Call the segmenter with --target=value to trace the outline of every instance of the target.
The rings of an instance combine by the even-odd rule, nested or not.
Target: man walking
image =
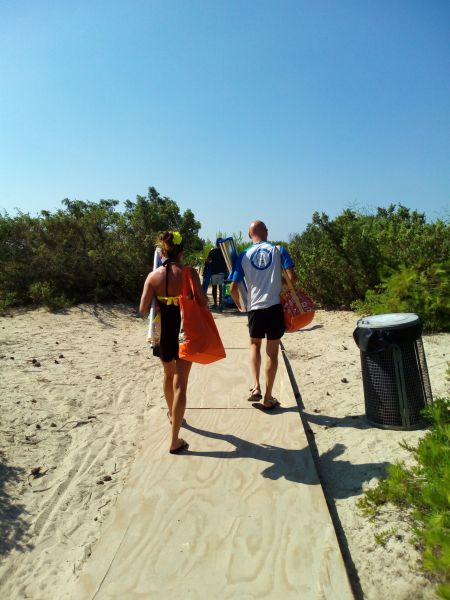
[[[292,283],[296,283],[296,276],[294,270],[294,263],[286,250],[280,246],[280,251],[273,245],[267,242],[268,232],[267,228],[261,220],[254,220],[249,226],[249,236],[252,241],[252,245],[239,255],[231,276],[231,282],[230,293],[239,309],[248,311],[248,319],[250,339],[250,362],[253,384],[248,400],[253,401],[263,400],[264,409],[271,410],[280,404],[273,396],[272,392],[278,365],[278,357],[280,340],[285,331],[283,311],[280,301],[281,283],[281,267],[284,267]],[[260,378],[261,362],[261,348],[262,340],[267,336],[265,369],[266,385],[264,397],[261,392]],[[238,290],[238,283],[245,277],[248,290],[247,307],[241,307]]]
[[[216,241],[216,246],[210,251],[206,260],[206,265],[210,268],[213,302],[213,309],[217,309],[222,310],[222,297],[224,280],[228,271],[222,252],[219,246],[220,237]],[[218,305],[217,290],[219,287],[219,303]]]

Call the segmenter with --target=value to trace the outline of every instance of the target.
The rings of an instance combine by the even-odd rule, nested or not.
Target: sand
[[[419,554],[409,542],[411,537],[395,511],[386,513],[385,518],[373,524],[359,514],[356,504],[365,488],[376,485],[377,479],[385,474],[387,465],[399,459],[411,463],[410,453],[400,447],[399,442],[405,440],[414,446],[425,431],[401,431],[385,430],[371,426],[365,418],[363,390],[359,351],[352,337],[358,317],[350,312],[329,312],[319,311],[311,327],[296,333],[287,335],[282,339],[305,407],[304,415],[313,435],[313,439],[319,455],[319,470],[326,493],[337,512],[337,527],[351,571],[351,576],[361,597],[371,600],[385,599],[404,600],[434,598],[434,586],[419,570]],[[423,335],[426,358],[434,397],[449,396],[449,382],[446,378],[447,363],[450,358],[450,334]],[[385,547],[375,542],[374,534],[393,528],[397,531],[388,540]]]
[[[0,544],[0,596],[13,600],[24,598],[35,600],[70,598],[70,591],[101,532],[101,527],[121,491],[155,408],[163,406],[160,363],[150,356],[145,340],[145,324],[131,307],[82,305],[56,315],[42,309],[17,313],[0,319],[0,363],[2,386],[2,413],[0,429],[0,521],[3,535]],[[318,452],[320,473],[331,503],[336,510],[338,531],[359,595],[370,600],[389,597],[393,600],[433,598],[433,585],[419,572],[418,555],[402,526],[397,526],[397,534],[384,547],[376,544],[373,533],[381,529],[359,515],[354,505],[364,489],[385,472],[386,465],[408,455],[398,444],[403,438],[414,444],[424,432],[393,432],[370,427],[365,419],[358,350],[351,336],[357,317],[349,312],[319,312],[311,328],[284,337],[284,343],[305,407],[305,414]],[[434,396],[447,394],[446,367],[450,349],[450,335],[425,336],[424,342]],[[387,521],[382,530],[393,526]],[[396,523],[395,512],[389,516]]]

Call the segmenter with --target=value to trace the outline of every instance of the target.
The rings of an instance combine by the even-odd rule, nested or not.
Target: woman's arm
[[[150,307],[155,294],[150,282],[151,276],[151,272],[147,277],[144,286],[140,302],[139,312],[145,317],[147,316],[150,310]]]
[[[191,272],[192,280],[194,287],[194,295],[197,302],[202,306],[207,307],[208,303],[208,298],[202,287],[200,279],[198,274],[195,269],[191,268]]]

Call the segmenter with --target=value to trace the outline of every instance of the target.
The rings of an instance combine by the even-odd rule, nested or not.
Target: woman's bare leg
[[[174,450],[183,445],[184,441],[179,436],[180,429],[182,424],[186,407],[186,395],[189,375],[191,367],[191,363],[183,360],[177,360],[175,365],[174,386],[174,392],[172,408],[172,437],[170,450]]]
[[[174,360],[170,362],[165,362],[161,361],[164,369],[163,388],[164,396],[167,404],[168,410],[168,415],[170,420],[172,419],[172,415],[174,394],[174,378],[176,366],[176,361]]]

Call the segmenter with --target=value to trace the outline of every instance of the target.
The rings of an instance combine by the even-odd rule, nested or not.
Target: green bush
[[[404,264],[419,272],[432,269],[433,263],[444,263],[450,254],[450,225],[438,219],[433,223],[427,223],[424,215],[402,206],[391,205],[386,209],[379,207],[374,215],[348,210],[332,220],[325,214],[314,213],[312,221],[307,227],[304,233],[295,235],[290,239],[289,250],[296,263],[296,270],[301,284],[317,302],[326,307],[349,308],[354,301],[364,299],[367,290],[374,289],[393,273],[400,270]]]
[[[137,196],[135,203],[127,200],[123,213],[117,210],[118,200],[101,200],[97,203],[64,199],[62,208],[53,213],[43,210],[38,218],[20,212],[15,218],[6,214],[0,215],[0,308],[5,310],[8,306],[33,303],[46,305],[53,309],[63,306],[67,303],[109,301],[138,301],[145,277],[152,268],[155,242],[161,231],[173,228],[182,232],[186,258],[188,263],[193,255],[201,250],[203,243],[198,235],[200,224],[188,208],[182,215],[177,204],[169,198],[160,196],[156,189],[151,187],[147,196]]]
[[[416,448],[404,443],[400,445],[413,454],[416,464],[407,468],[403,462],[399,462],[389,467],[387,478],[380,481],[375,488],[367,490],[357,504],[363,515],[373,518],[379,514],[383,506],[390,503],[400,509],[399,516],[410,525],[414,542],[421,548],[423,569],[433,575],[439,583],[437,591],[440,598],[450,599],[450,419],[450,399],[438,399],[423,412],[431,421],[430,430],[420,441]]]
[[[5,313],[11,308],[19,304],[17,296],[14,292],[0,293],[0,315]]]
[[[54,286],[50,282],[36,282],[30,285],[29,291],[29,295],[32,302],[37,305],[41,305],[46,307],[52,311],[67,308],[70,304],[68,300],[62,295],[58,295]]]
[[[424,269],[419,269],[415,267],[401,267],[399,271],[393,273],[373,290],[369,290],[366,294],[365,300],[359,300],[352,303],[352,308],[362,314],[378,314],[398,312],[409,312],[418,314],[426,330],[431,331],[450,331],[450,259],[445,262],[432,264]]]
[[[145,278],[152,267],[155,242],[160,232],[169,229],[179,230],[183,237],[185,263],[196,266],[203,265],[212,243],[199,238],[200,224],[189,208],[182,215],[176,202],[150,187],[146,196],[137,196],[135,202],[127,200],[123,211],[117,210],[118,200],[101,200],[96,203],[65,199],[62,208],[53,213],[44,210],[37,218],[20,212],[16,217],[0,214],[0,311],[11,306],[30,303],[63,304],[67,302],[138,301]],[[326,214],[315,213],[305,232],[292,236],[288,248],[295,261],[300,283],[316,302],[325,307],[349,308],[353,305],[365,312],[413,311],[421,315],[428,329],[448,329],[448,257],[450,253],[450,225],[440,220],[427,224],[424,215],[400,206],[391,205],[387,209],[379,207],[374,215],[348,210],[331,220]],[[239,253],[251,244],[243,233],[233,235]],[[46,282],[48,288],[32,287]],[[217,237],[226,237],[225,233],[218,232]]]

